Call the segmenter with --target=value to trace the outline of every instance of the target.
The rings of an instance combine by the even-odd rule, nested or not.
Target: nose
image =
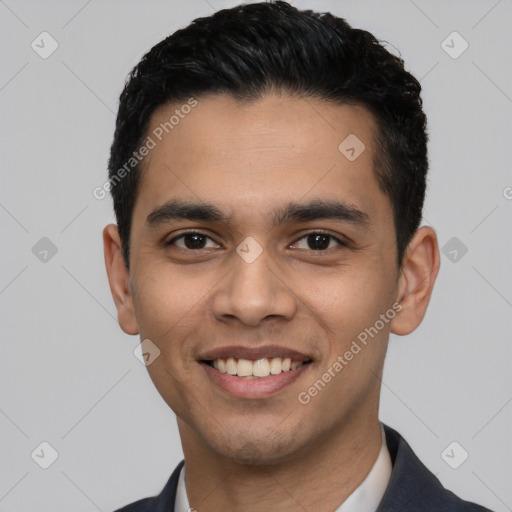
[[[295,315],[297,308],[297,300],[290,284],[286,282],[283,272],[278,270],[272,259],[268,250],[263,250],[261,254],[253,261],[244,258],[234,252],[232,256],[232,267],[225,279],[221,280],[220,286],[213,298],[213,314],[219,320],[224,321],[236,319],[248,326],[256,326],[265,319],[272,318],[281,318],[289,320]]]

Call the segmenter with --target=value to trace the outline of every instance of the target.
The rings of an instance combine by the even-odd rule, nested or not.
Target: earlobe
[[[423,226],[417,230],[407,248],[398,285],[398,291],[396,299],[402,306],[400,312],[393,320],[391,324],[391,332],[398,335],[405,335],[410,333],[418,327],[423,319],[431,296],[440,265],[440,257],[437,236],[434,230],[428,226]]]
[[[104,255],[106,268],[111,292],[116,306],[118,317],[118,321],[121,328],[125,333],[133,335],[140,333],[137,325],[133,302],[133,297],[131,291],[129,273],[127,269],[123,258],[121,242],[117,226],[113,224],[108,224],[103,231]]]

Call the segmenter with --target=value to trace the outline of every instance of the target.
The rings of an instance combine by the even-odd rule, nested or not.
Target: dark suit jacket
[[[476,504],[462,500],[450,491],[446,490],[435,476],[422,464],[406,441],[393,429],[384,425],[387,443],[393,465],[392,473],[387,490],[376,512],[490,512],[489,510]],[[184,460],[176,468],[160,494],[155,497],[143,499],[122,508],[115,512],[174,512],[175,495],[179,477]]]

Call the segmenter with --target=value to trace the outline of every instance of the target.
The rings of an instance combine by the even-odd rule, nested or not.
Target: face
[[[146,162],[133,215],[127,307],[119,311],[122,329],[156,345],[161,353],[147,368],[158,391],[178,417],[182,437],[200,444],[205,450],[234,460],[274,462],[295,456],[342,429],[377,417],[380,375],[399,294],[395,230],[390,200],[379,188],[374,174],[376,125],[370,113],[360,106],[336,106],[317,100],[270,94],[254,103],[239,103],[225,96],[199,97],[197,106],[157,143]],[[170,118],[177,105],[162,107],[153,115],[148,134]]]

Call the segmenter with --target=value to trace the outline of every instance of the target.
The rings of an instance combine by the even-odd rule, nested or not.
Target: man
[[[283,2],[242,5],[198,20],[156,45],[134,69],[122,93],[109,166],[110,185],[118,224],[104,228],[105,262],[121,328],[130,335],[140,334],[151,380],[177,417],[184,456],[159,496],[127,505],[122,511],[298,511],[483,511],[482,507],[462,500],[443,488],[397,432],[378,421],[380,385],[389,334],[406,335],[418,327],[425,314],[440,265],[437,237],[432,227],[420,226],[428,164],[426,126],[417,80],[369,34],[331,15],[298,10]]]

